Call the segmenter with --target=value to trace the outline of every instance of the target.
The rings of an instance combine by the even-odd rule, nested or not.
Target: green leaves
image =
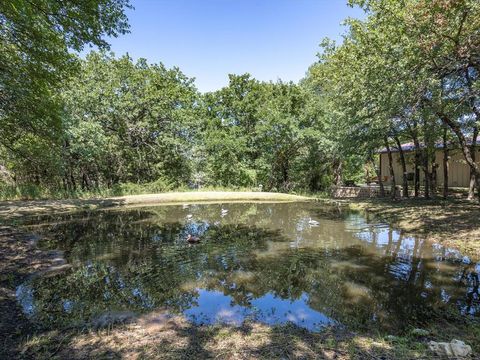
[[[66,81],[77,69],[77,59],[71,51],[79,51],[88,44],[104,48],[109,46],[102,37],[122,34],[129,31],[124,9],[129,7],[128,0],[88,0],[79,2],[46,0],[29,1],[25,0],[12,0],[0,3],[0,145],[4,147],[8,156],[6,162],[13,161],[16,169],[30,169],[26,177],[32,176],[39,182],[44,171],[35,174],[31,165],[42,163],[45,152],[32,153],[32,149],[46,148],[51,150],[52,156],[60,151],[63,128],[61,113],[62,104],[59,96]],[[57,160],[46,173],[56,172],[60,167]],[[54,180],[47,176],[48,181]]]
[[[82,71],[78,78],[73,79],[64,95],[68,133],[72,135],[67,155],[71,164],[73,159],[77,162],[75,167],[71,170],[79,175],[86,174],[102,183],[111,184],[121,182],[148,182],[163,178],[168,179],[177,185],[185,184],[190,178],[190,142],[194,134],[193,124],[196,112],[195,105],[197,94],[191,80],[186,77],[177,69],[167,69],[161,64],[148,65],[143,58],[135,64],[127,55],[118,59],[104,53],[91,53],[82,64]],[[87,165],[80,167],[78,161]]]

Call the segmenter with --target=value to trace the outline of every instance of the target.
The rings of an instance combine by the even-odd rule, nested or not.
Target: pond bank
[[[45,200],[31,200],[25,201],[21,200],[3,201],[0,202],[0,216],[4,218],[19,216],[30,214],[50,212],[64,212],[76,210],[105,208],[119,206],[131,206],[177,204],[203,202],[233,202],[238,201],[271,202],[308,201],[313,199],[308,197],[281,193],[257,192],[197,191],[190,192],[180,192],[134,195],[116,197],[92,199]]]
[[[456,248],[465,254],[480,258],[480,207],[478,203],[460,199],[444,200],[405,199],[394,201],[387,199],[350,199],[348,200],[330,200],[336,203],[348,206],[355,210],[362,210],[374,215],[381,220],[389,223],[408,234],[419,236],[433,242]]]

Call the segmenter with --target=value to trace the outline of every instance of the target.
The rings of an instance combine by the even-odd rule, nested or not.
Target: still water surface
[[[137,314],[163,309],[182,314],[195,324],[227,323],[237,325],[249,319],[271,324],[283,324],[289,322],[313,331],[318,331],[327,326],[344,326],[355,329],[379,327],[393,331],[401,331],[413,326],[465,317],[477,317],[480,310],[479,281],[480,263],[451,249],[416,238],[405,236],[385,224],[375,222],[360,213],[309,203],[234,203],[152,207],[123,210],[96,211],[51,217],[32,218],[26,222],[29,229],[42,235],[41,248],[63,250],[71,268],[59,274],[34,278],[17,288],[17,297],[27,315],[43,323],[79,323],[88,322],[109,311],[131,311]],[[189,234],[199,238],[200,244],[190,244],[185,240]]]

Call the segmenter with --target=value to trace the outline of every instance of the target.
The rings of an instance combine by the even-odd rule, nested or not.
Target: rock
[[[472,351],[471,346],[467,345],[462,341],[454,339],[450,343],[444,342],[440,342],[430,341],[429,346],[430,350],[439,356],[447,357],[451,358],[466,357],[470,355]]]
[[[465,357],[471,354],[472,350],[471,346],[467,345],[462,341],[455,339],[451,341],[450,346],[452,350],[454,355],[460,357]]]
[[[428,336],[430,332],[427,330],[419,328],[416,328],[411,331],[412,336],[413,335],[418,336]]]
[[[453,353],[450,347],[450,344],[445,342],[440,342],[430,341],[429,344],[429,349],[436,355],[441,356],[445,356],[449,357],[453,356]]]
[[[92,321],[93,326],[96,328],[102,328],[107,327],[114,324],[123,324],[131,322],[135,318],[135,314],[131,312],[107,312]]]

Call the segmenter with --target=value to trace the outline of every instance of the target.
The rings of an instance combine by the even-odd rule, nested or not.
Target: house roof
[[[415,150],[415,146],[413,142],[409,142],[407,143],[401,144],[401,147],[404,152],[414,151]],[[435,148],[438,149],[442,149],[443,147],[443,142],[438,142],[436,143],[435,144]],[[399,150],[397,146],[390,146],[391,152],[398,152]],[[448,146],[450,146],[453,144],[454,147],[458,147],[457,142],[448,142]],[[387,153],[387,148],[383,148],[378,151],[378,153]],[[480,147],[480,136],[478,136],[476,140],[476,145]],[[470,145],[472,144],[472,139],[467,139],[467,144]],[[421,143],[420,142],[420,147],[423,148],[425,144]]]

